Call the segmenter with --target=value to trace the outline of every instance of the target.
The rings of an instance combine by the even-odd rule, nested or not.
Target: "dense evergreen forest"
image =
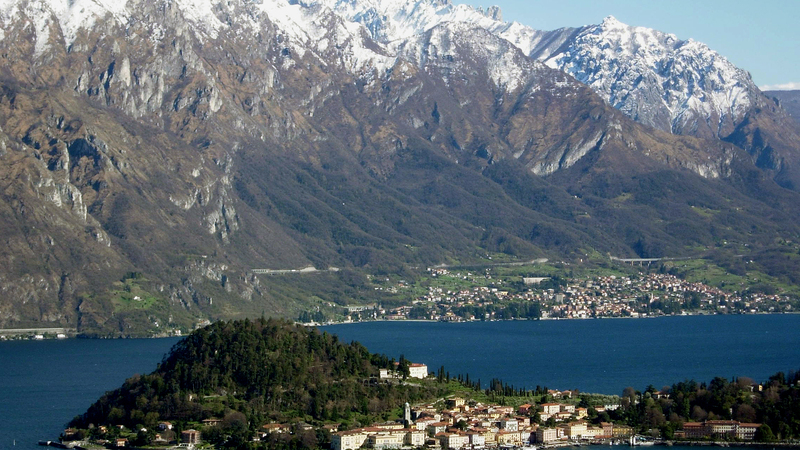
[[[371,354],[361,343],[341,343],[336,336],[282,320],[264,319],[217,323],[196,331],[178,343],[152,374],[132,377],[118,389],[105,394],[83,414],[69,424],[83,434],[106,440],[138,429],[133,445],[150,444],[161,421],[173,422],[172,438],[187,428],[202,428],[203,440],[222,448],[310,449],[328,445],[330,434],[321,425],[338,424],[341,431],[399,417],[399,409],[403,404],[435,400],[454,393],[480,402],[516,405],[554,401],[545,386],[530,390],[507,385],[498,379],[491,379],[483,389],[480,381],[465,375],[452,376],[443,366],[429,380],[407,379],[409,362],[402,357],[396,362],[382,354]],[[800,372],[778,373],[761,384],[745,377],[731,380],[717,377],[707,384],[688,380],[657,390],[652,385],[641,391],[626,387],[621,397],[586,394],[575,395],[568,401],[588,408],[591,423],[612,422],[631,426],[639,433],[649,433],[671,439],[685,422],[723,419],[762,424],[755,438],[760,441],[800,439]],[[272,434],[256,444],[251,438],[267,423],[293,424],[292,433]],[[400,379],[380,380],[379,370],[399,367]],[[533,421],[543,426],[556,426],[552,418],[542,423],[535,407],[530,410]],[[619,409],[599,412],[594,407],[619,402]],[[214,427],[204,427],[202,420],[218,420]]]

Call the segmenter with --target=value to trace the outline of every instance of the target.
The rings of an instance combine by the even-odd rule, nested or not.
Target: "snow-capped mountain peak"
[[[449,0],[310,0],[309,4],[324,6],[334,12],[345,20],[362,24],[369,32],[371,37],[378,42],[385,44],[406,40],[419,35],[441,24],[449,22],[466,22],[489,29],[498,22],[502,16],[498,7],[491,7],[485,11],[466,5],[455,5]]]
[[[503,22],[499,7],[483,9],[444,0],[262,0],[258,1],[174,0],[170,5],[181,11],[181,16],[200,39],[216,39],[221,31],[235,26],[237,35],[247,36],[250,31],[257,32],[266,17],[286,39],[286,45],[301,55],[308,51],[335,58],[355,74],[386,70],[395,64],[403,49],[436,27],[447,26],[455,30],[481,29],[510,43],[524,54],[570,74],[593,89],[610,104],[638,121],[667,131],[717,137],[728,135],[751,107],[758,92],[749,75],[700,42],[679,39],[674,35],[643,27],[630,26],[609,15],[599,25],[540,32],[515,22]],[[23,14],[32,22],[36,31],[36,53],[41,54],[52,43],[51,34],[54,16],[67,47],[73,42],[81,28],[92,28],[98,20],[108,17],[125,27],[132,11],[148,4],[143,0],[0,0],[0,17],[6,28]]]
[[[609,15],[604,18],[600,26],[605,29],[618,28],[624,28],[628,26],[624,24],[617,19],[613,15]]]
[[[748,73],[736,67],[726,59],[703,44],[693,40],[680,40],[674,35],[643,27],[628,26],[610,15],[599,25],[563,30],[564,44],[555,51],[539,55],[548,66],[563,70],[590,86],[612,105],[638,121],[670,132],[702,135],[708,137],[723,137],[733,131],[734,124],[743,118],[758,92]]]

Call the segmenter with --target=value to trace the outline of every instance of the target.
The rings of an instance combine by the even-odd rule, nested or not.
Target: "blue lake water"
[[[551,388],[618,394],[627,386],[643,389],[650,384],[658,387],[691,378],[706,382],[715,376],[748,376],[760,381],[776,372],[800,369],[800,315],[762,315],[757,316],[732,316],[678,317],[632,320],[530,321],[451,324],[418,322],[377,322],[323,327],[325,331],[336,334],[344,341],[359,340],[372,351],[426,363],[433,372],[442,364],[453,375],[462,373],[486,383],[494,376],[518,387],[542,385]],[[0,342],[0,449],[38,449],[37,442],[43,439],[56,439],[67,421],[81,413],[106,391],[119,387],[125,379],[137,373],[150,373],[178,339],[124,340],[73,340],[59,341],[28,341]]]
[[[77,415],[81,414],[105,392],[119,387],[131,375],[153,372],[163,357],[179,339],[173,338],[163,339],[97,340],[75,339],[55,341],[22,341],[0,342],[0,450],[13,449],[43,449],[37,445],[39,440],[56,440],[67,422]]]
[[[471,380],[481,379],[483,387],[493,376],[517,387],[535,388],[538,384],[553,389],[578,389],[583,392],[620,394],[627,385],[642,390],[651,384],[658,388],[688,379],[710,381],[714,376],[730,377],[747,376],[761,382],[778,371],[800,370],[800,315],[739,315],[735,316],[690,316],[643,319],[615,319],[457,323],[377,322],[328,326],[323,328],[346,342],[359,341],[372,351],[398,358],[402,354],[411,361],[425,363],[433,373],[442,365],[453,375],[469,373]]]

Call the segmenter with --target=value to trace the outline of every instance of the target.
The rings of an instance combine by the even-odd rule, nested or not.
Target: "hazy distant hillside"
[[[794,90],[792,91],[765,91],[764,94],[772,98],[776,98],[780,102],[780,106],[800,124],[800,90]]]

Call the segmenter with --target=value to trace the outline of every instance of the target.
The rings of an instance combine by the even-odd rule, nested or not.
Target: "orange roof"
[[[334,434],[341,436],[357,434],[363,433],[363,429],[354,429],[352,430],[348,430],[340,431]]]

